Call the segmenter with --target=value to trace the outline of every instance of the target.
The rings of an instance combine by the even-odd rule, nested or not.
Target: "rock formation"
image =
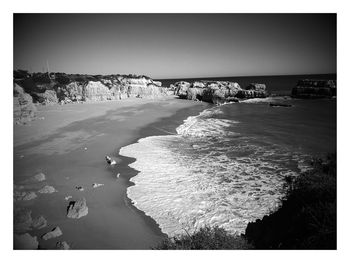
[[[38,249],[39,244],[36,236],[34,237],[27,233],[20,235],[15,234],[14,237],[14,249]]]
[[[14,88],[13,109],[13,114],[14,122],[17,124],[24,124],[34,119],[35,118],[36,108],[33,103],[33,99],[32,98],[28,93],[24,92],[23,88],[16,84],[14,84]]]
[[[307,79],[303,80],[299,80],[296,86],[292,90],[292,97],[297,98],[330,98],[334,96],[336,96],[336,81],[334,80],[314,80]]]
[[[71,201],[68,206],[67,209],[67,217],[70,218],[74,219],[78,219],[88,214],[88,208],[86,204],[86,200],[87,199],[83,198],[76,201]]]
[[[36,198],[38,196],[35,193],[35,192],[18,191],[16,191],[15,189],[14,194],[14,200],[17,201],[28,201]]]
[[[156,97],[168,95],[168,89],[162,86],[161,82],[153,80],[147,76],[129,75],[108,75],[104,76],[98,75],[79,75],[59,73],[55,73],[51,79],[44,73],[23,74],[21,71],[15,71],[14,75],[16,83],[22,85],[25,91],[33,97],[34,102],[44,104],[59,103],[63,104],[72,102],[89,101],[119,100],[127,98],[133,98]]]
[[[42,239],[46,240],[58,237],[62,235],[62,231],[61,230],[58,226],[56,227],[49,232],[48,232],[42,236]]]
[[[267,93],[265,84],[261,84],[253,83],[248,86],[244,89],[241,88],[239,84],[235,82],[219,81],[198,81],[191,83],[182,81],[176,83],[172,86],[175,90],[174,94],[179,96],[179,98],[193,100],[198,100],[218,104],[226,102],[233,102],[238,101],[238,97],[240,99],[267,97]]]

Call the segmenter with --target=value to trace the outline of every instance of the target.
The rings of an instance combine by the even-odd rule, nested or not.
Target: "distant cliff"
[[[42,104],[61,103],[66,103],[84,101],[94,101],[117,100],[128,98],[136,97],[140,98],[145,97],[157,97],[167,95],[167,89],[161,86],[161,82],[152,80],[151,78],[141,75],[91,75],[68,74],[62,73],[51,73],[50,75],[46,73],[35,73],[31,74],[25,71],[19,70],[14,72],[14,82],[23,88],[25,92],[32,96],[33,102]]]
[[[299,98],[329,98],[335,96],[336,96],[336,81],[334,80],[316,80],[307,79],[303,80],[299,80],[297,84],[292,90],[292,97]]]
[[[179,98],[193,100],[198,100],[218,104],[230,101],[238,101],[238,99],[259,98],[265,98],[267,95],[266,87],[265,84],[261,84],[253,83],[249,85],[244,89],[241,88],[239,84],[235,82],[219,81],[198,81],[191,83],[182,81],[176,83],[170,87],[174,92],[174,94],[179,96]]]

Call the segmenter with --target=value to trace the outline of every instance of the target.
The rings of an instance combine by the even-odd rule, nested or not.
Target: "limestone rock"
[[[86,204],[86,200],[87,199],[83,198],[76,201],[71,201],[68,206],[67,209],[67,217],[70,218],[74,219],[78,219],[88,214],[88,208]]]
[[[33,179],[38,182],[42,182],[42,181],[46,180],[46,177],[44,173],[39,173],[35,175],[34,175]]]
[[[33,99],[28,93],[24,92],[23,88],[18,85],[19,84],[14,84],[13,103],[13,114],[14,122],[17,124],[24,124],[34,119],[35,118],[35,114],[37,110],[33,103]]]
[[[40,216],[36,218],[32,221],[32,226],[37,229],[39,229],[43,228],[47,226],[47,220],[42,216]]]
[[[55,192],[57,192],[57,190],[52,186],[47,185],[45,186],[37,192],[40,192],[38,193],[45,194],[51,194]]]
[[[58,226],[56,227],[51,231],[47,233],[42,236],[42,239],[47,240],[49,239],[58,237],[62,235],[62,231],[61,230]]]
[[[66,241],[58,241],[56,244],[56,249],[65,250],[69,250],[70,248],[70,247]]]
[[[15,234],[14,237],[14,249],[38,249],[39,244],[36,236],[32,237],[30,234],[26,233],[21,235]]]

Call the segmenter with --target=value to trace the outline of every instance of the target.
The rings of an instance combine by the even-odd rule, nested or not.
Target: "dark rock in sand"
[[[66,241],[58,241],[56,244],[56,249],[63,250],[69,250],[70,248],[70,247]]]
[[[87,199],[83,198],[76,201],[71,201],[68,206],[67,209],[67,217],[70,218],[74,219],[78,219],[88,214],[88,208],[86,204],[86,200]]]
[[[30,234],[26,233],[25,234],[19,235],[15,234],[14,237],[14,249],[38,249],[39,244],[36,236],[32,237]]]
[[[42,236],[42,239],[46,240],[58,237],[62,235],[62,231],[61,230],[58,226],[56,227],[51,231],[47,233]]]
[[[334,80],[318,80],[306,79],[304,80],[299,80],[296,86],[292,90],[292,97],[297,98],[311,99],[318,98],[331,98],[336,95],[336,81]]]

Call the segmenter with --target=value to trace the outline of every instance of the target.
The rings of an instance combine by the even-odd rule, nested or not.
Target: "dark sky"
[[[164,78],[261,75],[269,75],[321,73],[336,73],[336,14],[330,14],[14,14],[14,68],[26,69],[32,72],[43,71],[48,60],[51,72],[98,74],[132,73],[149,75],[154,78]]]

